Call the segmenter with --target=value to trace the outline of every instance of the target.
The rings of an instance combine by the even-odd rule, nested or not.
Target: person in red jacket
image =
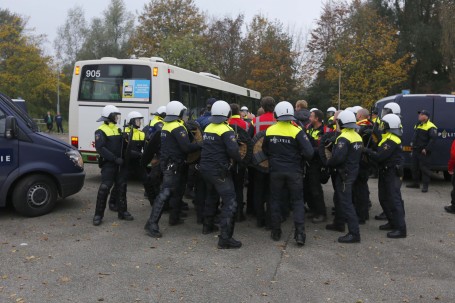
[[[253,183],[253,198],[257,223],[257,227],[270,227],[271,222],[270,203],[270,186],[269,173],[262,172],[258,170],[254,170]],[[254,119],[254,135],[257,135],[259,132],[267,130],[270,126],[276,123],[276,120],[274,116],[275,101],[273,97],[267,96],[261,99],[261,107],[264,111],[264,113]]]
[[[244,206],[244,195],[243,193],[245,176],[246,172],[246,166],[241,163],[234,163],[231,168],[231,172],[235,190],[236,194],[237,207],[237,211],[234,219],[238,222],[243,222],[246,218],[243,212]],[[232,114],[227,123],[232,127],[237,136],[238,129],[241,128],[245,130],[251,137],[252,135],[253,129],[250,123],[241,118],[240,112],[240,108],[238,104],[232,103],[230,106]]]
[[[444,207],[445,210],[450,213],[455,214],[455,178],[454,174],[455,162],[455,140],[454,140],[451,147],[450,158],[448,164],[448,173],[452,175],[452,182],[451,201],[451,205],[447,206]]]

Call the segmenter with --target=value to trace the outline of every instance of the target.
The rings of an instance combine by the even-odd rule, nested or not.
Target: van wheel
[[[57,187],[51,178],[43,175],[30,175],[19,181],[13,192],[12,199],[14,207],[20,214],[30,217],[40,216],[49,213],[54,207],[56,203],[58,193],[57,192]]]
[[[444,179],[446,181],[450,182],[452,177],[453,176],[449,174],[448,171],[443,171]]]

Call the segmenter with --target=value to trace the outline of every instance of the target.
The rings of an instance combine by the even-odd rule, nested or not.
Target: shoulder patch
[[[344,147],[344,142],[340,141],[337,145],[337,147],[341,149],[342,148]]]
[[[383,145],[383,149],[386,150],[388,150],[390,147],[387,143]]]
[[[180,132],[180,136],[182,137],[186,137],[187,135],[186,131],[182,130]]]
[[[97,133],[95,133],[95,141],[98,141],[100,139],[100,135],[97,131]]]

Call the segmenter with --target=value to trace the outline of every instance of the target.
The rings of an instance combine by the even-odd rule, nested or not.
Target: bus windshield
[[[151,102],[151,70],[150,66],[136,65],[108,64],[97,64],[93,65],[84,65],[81,72],[81,78],[79,90],[79,101],[134,102]]]

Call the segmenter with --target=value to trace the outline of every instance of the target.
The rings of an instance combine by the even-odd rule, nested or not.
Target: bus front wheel
[[[21,214],[28,217],[34,217],[43,215],[49,213],[54,207],[56,203],[58,193],[57,188],[53,180],[47,176],[43,175],[30,175],[19,181],[14,190],[12,198],[14,208]]]

